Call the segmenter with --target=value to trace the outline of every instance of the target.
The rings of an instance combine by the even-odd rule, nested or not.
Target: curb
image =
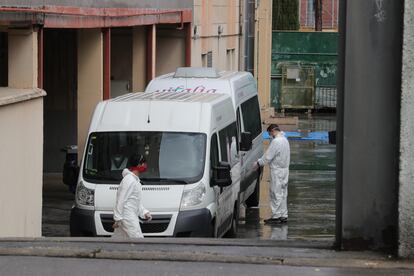
[[[135,251],[127,250],[126,251],[118,250],[89,249],[65,247],[52,247],[32,246],[30,247],[16,247],[0,248],[0,255],[7,256],[28,256],[49,257],[72,258],[99,259],[129,260],[152,261],[187,262],[202,262],[225,263],[271,265],[304,266],[321,267],[383,269],[414,269],[414,263],[409,261],[384,260],[376,259],[335,258],[326,259],[315,256],[315,258],[298,258],[290,257],[286,258],[255,256],[237,256],[211,252],[198,252],[194,251],[182,252],[172,252],[156,250]]]

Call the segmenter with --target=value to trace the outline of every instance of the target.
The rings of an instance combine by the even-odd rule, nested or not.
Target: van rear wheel
[[[226,232],[225,237],[228,238],[235,238],[237,235],[238,228],[239,214],[239,204],[240,203],[236,202],[234,208],[231,224],[231,228]]]
[[[256,184],[254,192],[247,198],[245,202],[247,207],[257,207],[259,206],[260,194],[260,173],[256,181]]]
[[[210,225],[210,233],[209,237],[214,238],[216,238],[217,237],[216,232],[216,228],[215,230],[216,223],[214,218]]]

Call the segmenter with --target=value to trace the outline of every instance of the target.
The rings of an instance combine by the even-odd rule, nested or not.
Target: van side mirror
[[[242,132],[241,135],[240,150],[243,151],[249,151],[252,147],[252,136],[250,132]]]
[[[213,168],[212,184],[213,186],[224,187],[230,186],[232,184],[231,173],[231,167],[229,163],[225,162],[220,162],[218,166],[214,167]]]

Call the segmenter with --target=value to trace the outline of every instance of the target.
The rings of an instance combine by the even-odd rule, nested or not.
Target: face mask
[[[141,173],[146,172],[147,170],[147,164],[145,163],[142,164],[137,166],[137,170]]]
[[[138,171],[140,173],[146,172],[147,170],[147,164],[145,163],[142,164],[137,166],[130,167],[129,170],[132,171]]]

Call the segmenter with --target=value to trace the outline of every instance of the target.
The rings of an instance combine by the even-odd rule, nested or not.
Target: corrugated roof
[[[121,102],[136,101],[140,100],[140,101],[144,100],[151,101],[149,100],[158,101],[163,101],[186,102],[210,102],[215,100],[221,97],[226,97],[222,94],[204,93],[188,93],[182,92],[178,93],[170,92],[156,92],[152,93],[131,93],[123,95],[108,101],[113,102]]]

